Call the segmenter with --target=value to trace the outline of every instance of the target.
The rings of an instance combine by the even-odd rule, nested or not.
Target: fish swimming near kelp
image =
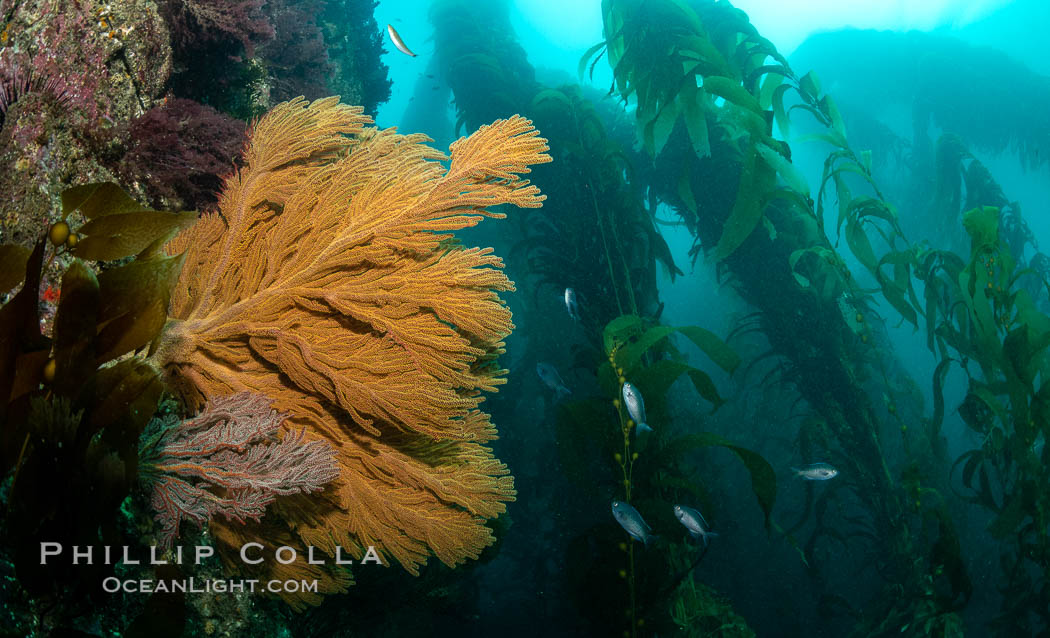
[[[415,53],[414,53],[406,46],[398,32],[394,29],[392,25],[388,24],[387,27],[388,33],[391,40],[397,49],[403,53],[411,57],[417,57]]]
[[[643,542],[646,546],[658,536],[652,534],[651,529],[646,523],[638,511],[632,505],[617,500],[613,500],[611,505],[613,516],[625,531],[634,539]]]
[[[539,362],[536,367],[537,374],[541,380],[549,389],[554,390],[557,395],[567,395],[571,394],[570,390],[566,387],[556,368],[550,364],[545,362]]]
[[[826,463],[818,462],[798,468],[792,467],[791,469],[795,476],[808,480],[819,481],[829,480],[838,475],[838,470],[832,466]]]
[[[646,423],[646,418],[644,402],[642,395],[631,383],[628,382],[623,384],[622,391],[623,400],[629,416],[635,421],[638,433],[652,432],[652,428]]]
[[[710,538],[718,536],[718,534],[710,530],[710,527],[700,512],[694,508],[681,505],[675,505],[673,510],[676,517],[694,538],[702,539],[705,546],[708,543]]]
[[[564,294],[564,300],[568,313],[573,320],[578,322],[580,320],[579,307],[576,294],[574,288],[566,288]]]

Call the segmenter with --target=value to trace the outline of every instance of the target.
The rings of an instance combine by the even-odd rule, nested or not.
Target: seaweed
[[[456,127],[472,128],[490,118],[525,112],[544,131],[557,155],[553,164],[536,169],[535,178],[549,196],[545,207],[521,217],[520,234],[512,249],[510,261],[525,260],[524,269],[531,277],[528,292],[534,300],[548,288],[557,295],[571,287],[581,301],[581,321],[589,343],[578,359],[582,367],[591,368],[601,359],[598,336],[605,324],[623,313],[657,317],[662,309],[656,289],[657,263],[673,278],[681,273],[656,226],[652,202],[648,202],[629,148],[609,134],[622,112],[603,110],[577,86],[545,87],[539,83],[509,25],[505,5],[497,2],[483,9],[455,0],[436,3],[431,12],[440,75],[452,90],[459,117]]]
[[[962,221],[972,242],[968,259],[943,251],[930,251],[920,256],[929,267],[924,273],[926,286],[934,291],[928,298],[927,313],[942,362],[956,361],[968,380],[966,396],[958,411],[968,427],[982,436],[982,445],[959,456],[953,466],[964,489],[963,499],[987,509],[994,516],[987,531],[1003,544],[1000,556],[1011,595],[1005,597],[1001,616],[992,622],[1000,636],[1033,631],[1050,625],[1050,609],[1042,597],[1032,594],[1032,577],[1028,566],[1034,566],[1044,581],[1049,566],[1050,535],[1047,530],[1050,495],[1043,486],[1050,480],[1039,441],[1047,437],[1047,349],[1050,345],[1050,317],[1038,310],[1020,279],[1037,274],[1019,264],[1000,234],[1000,209],[982,206],[966,212]],[[1038,618],[1038,625],[1031,624],[1031,616]]]
[[[317,23],[323,37],[328,59],[334,71],[328,81],[329,93],[340,95],[345,102],[362,106],[366,114],[374,117],[379,105],[390,99],[392,82],[388,77],[388,68],[381,60],[383,52],[383,34],[375,20],[374,13],[378,0],[327,0],[322,6]]]
[[[126,182],[142,184],[152,203],[199,210],[215,205],[222,178],[234,169],[234,161],[245,141],[245,124],[212,108],[184,98],[171,98],[128,123],[120,132],[127,141],[127,150],[116,164],[116,170]]]
[[[553,167],[537,170],[537,179],[552,186],[547,190],[550,204],[535,214],[524,239],[514,247],[527,255],[530,274],[538,275],[538,287],[573,288],[586,302],[582,319],[590,334],[598,334],[603,326],[615,317],[626,314],[659,315],[659,302],[656,292],[656,264],[660,263],[672,278],[682,274],[674,262],[668,246],[656,228],[652,210],[645,207],[638,183],[626,178],[635,172],[623,146],[609,138],[597,111],[577,87],[569,86],[558,89],[544,89],[536,94],[528,110],[559,154]]]
[[[601,395],[563,403],[558,409],[556,427],[560,463],[569,478],[593,499],[607,502],[610,491],[623,501],[634,504],[653,527],[663,530],[680,528],[671,514],[675,503],[703,503],[708,512],[711,499],[695,457],[710,447],[722,447],[735,454],[751,476],[753,493],[769,528],[777,490],[774,470],[760,454],[712,433],[675,429],[667,411],[670,389],[677,379],[684,377],[715,410],[724,402],[707,372],[685,363],[671,339],[679,334],[701,349],[719,367],[731,374],[740,364],[736,353],[713,333],[696,326],[676,328],[658,325],[634,315],[623,315],[608,323],[601,334],[607,359],[596,369]],[[587,551],[574,544],[578,571],[608,580],[625,582],[626,590],[612,586],[597,592],[590,580],[579,595],[592,610],[592,622],[607,631],[622,629],[631,636],[642,630],[669,631],[676,624],[699,632],[705,627],[707,612],[692,581],[691,574],[707,552],[691,543],[678,541],[673,533],[660,543],[660,552],[637,553],[634,542],[615,542],[617,529],[612,520],[586,532],[598,537],[598,546]],[[640,434],[621,400],[623,384],[629,380],[645,396],[646,414],[655,431]],[[602,616],[598,610],[613,605],[624,608],[624,617]]]
[[[277,102],[301,95],[313,100],[336,92],[347,102],[362,105],[373,117],[379,105],[389,99],[391,82],[387,77],[388,68],[381,61],[383,37],[373,16],[376,2],[365,0],[309,0],[305,2],[244,0],[229,3],[210,0],[164,0],[159,6],[172,34],[173,70],[168,87],[176,97],[192,99],[245,121],[260,115]]]
[[[921,507],[906,511],[904,485],[894,477],[880,439],[880,422],[861,384],[866,375],[879,375],[888,381],[889,370],[900,367],[870,350],[879,334],[870,294],[856,280],[825,236],[825,207],[833,194],[838,199],[836,227],[885,300],[908,322],[918,325],[913,255],[895,215],[872,175],[870,153],[855,152],[847,141],[844,121],[833,99],[822,91],[815,73],[797,76],[777,50],[754,29],[743,12],[724,2],[605,0],[605,41],[591,49],[589,56],[605,53],[614,74],[613,94],[636,103],[637,136],[656,162],[658,177],[651,186],[662,200],[672,204],[696,238],[694,257],[704,252],[728,273],[745,299],[762,310],[761,325],[774,351],[789,362],[789,379],[818,414],[843,452],[839,457],[849,491],[859,499],[870,517],[868,537],[886,558],[882,577],[916,596],[879,598],[870,603],[877,607],[900,605],[893,615],[920,614],[917,604],[927,578],[938,569],[932,547],[940,536],[920,533],[924,510],[931,516],[944,506],[933,498]],[[812,138],[832,146],[815,196],[791,162],[791,147],[773,137],[773,123],[784,134],[790,131],[794,113],[809,113],[821,129]],[[932,600],[937,618],[951,618],[961,593]],[[904,423],[889,399],[890,419]],[[871,626],[860,625],[858,634],[876,630]],[[816,534],[835,535],[818,524]],[[951,535],[950,518],[941,535]]]
[[[506,2],[502,1],[481,4],[457,0],[439,0],[430,7],[430,19],[434,27],[435,54],[444,79],[452,89],[459,114],[456,135],[464,125],[469,132],[490,121],[516,113],[524,113],[534,96],[541,88],[535,78],[535,71],[528,61],[524,50],[514,37],[514,30],[509,20]]]
[[[56,222],[30,252],[6,247],[2,278],[5,286],[21,288],[0,310],[0,393],[7,399],[0,404],[0,435],[4,441],[0,475],[5,476],[1,513],[6,551],[14,564],[19,582],[43,606],[62,600],[51,621],[57,627],[90,610],[89,602],[100,599],[99,579],[112,573],[112,565],[98,559],[85,566],[58,559],[43,564],[40,559],[40,542],[60,543],[62,548],[128,544],[120,527],[118,511],[138,475],[138,436],[156,410],[163,387],[158,372],[141,358],[124,355],[148,347],[165,326],[167,304],[182,258],[163,255],[159,249],[174,232],[196,221],[196,213],[164,213],[143,208],[112,183],[75,187],[63,192],[63,220]],[[42,333],[40,311],[41,277],[47,253],[47,262],[63,256],[73,257],[63,275],[51,335]],[[96,274],[89,262],[124,260]],[[89,220],[72,231],[73,213]]]

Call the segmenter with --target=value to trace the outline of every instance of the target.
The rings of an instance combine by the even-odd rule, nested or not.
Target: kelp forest
[[[87,17],[128,40],[93,53],[112,69],[89,81],[51,69],[46,37],[65,38],[75,27],[31,3],[0,2],[0,139],[6,214],[0,251],[0,398],[1,636],[430,636],[434,635],[959,637],[1048,635],[1050,623],[1050,256],[1041,252],[1047,203],[1009,190],[1050,170],[1050,80],[1003,53],[940,33],[843,30],[812,35],[789,58],[726,0],[601,0],[602,37],[577,59],[575,75],[534,65],[507,2],[433,0],[422,15],[433,39],[412,43],[375,22],[372,2],[213,2],[164,0],[121,11],[100,5]],[[317,590],[266,595],[100,594],[101,578],[231,578],[312,579]],[[37,565],[41,541],[148,548],[204,545],[216,551],[204,563]],[[372,126],[391,89],[379,57],[384,36],[420,70],[397,128]],[[295,559],[244,564],[248,544],[272,557],[288,547]]]
[[[545,582],[564,569],[573,605],[597,634],[800,635],[821,626],[832,635],[954,636],[989,631],[996,635],[1031,635],[1046,627],[1045,546],[1042,388],[1048,333],[1046,261],[1021,213],[967,145],[1012,152],[1033,171],[1042,169],[1038,145],[1049,143],[1044,119],[1032,112],[1003,119],[1001,138],[979,123],[960,121],[951,78],[959,52],[976,61],[983,52],[933,37],[895,55],[928,55],[930,82],[918,77],[898,94],[914,97],[915,140],[904,140],[843,109],[814,72],[799,72],[750,23],[746,14],[726,2],[603,1],[604,37],[579,61],[579,83],[542,83],[497,7],[487,16],[461,2],[440,2],[432,9],[438,65],[463,127],[514,113],[525,113],[550,141],[554,162],[536,170],[534,180],[549,197],[542,208],[518,217],[517,235],[504,249],[525,298],[516,313],[524,334],[522,369],[549,360],[575,372],[571,396],[533,408],[542,432],[529,430],[533,482],[544,490],[587,503],[572,535],[561,522],[538,537],[551,513],[575,509],[535,494],[549,504],[535,512],[527,503],[513,519],[543,555],[560,543],[566,559],[532,561]],[[729,331],[667,324],[654,282],[687,280],[705,267],[738,299]],[[654,549],[628,542],[613,520],[599,516],[611,496],[634,503],[654,529],[675,529],[670,503],[695,503],[736,539],[698,543],[679,529]],[[931,378],[915,378],[898,360],[890,334],[903,326],[922,336],[935,363]],[[582,300],[577,325],[564,321],[571,343],[529,326],[550,322],[565,286]],[[643,393],[653,435],[634,435],[619,393],[626,379]],[[826,485],[792,483],[785,465],[828,459],[842,474]],[[980,63],[989,75],[1015,74],[1044,106],[1049,82],[995,56]],[[686,230],[694,242],[687,256],[673,256],[660,231],[669,223]],[[811,182],[791,158],[798,146],[823,155],[819,180]],[[973,431],[971,449],[949,453],[945,425]],[[604,95],[585,82],[596,66],[609,65],[615,82]],[[946,403],[944,387],[949,374],[966,379],[962,402]],[[558,461],[567,488],[552,490],[547,451]],[[851,44],[860,51],[903,45],[890,41]],[[910,182],[902,184],[893,163],[906,157]],[[995,105],[978,105],[974,119],[993,113]],[[995,582],[1001,591],[973,596]],[[731,593],[711,588],[732,581]]]

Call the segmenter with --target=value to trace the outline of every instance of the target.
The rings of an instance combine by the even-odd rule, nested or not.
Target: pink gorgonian
[[[260,520],[266,509],[278,496],[319,491],[339,474],[331,444],[325,440],[306,440],[304,431],[289,431],[279,438],[278,434],[286,415],[271,409],[272,400],[264,396],[247,392],[211,398],[204,411],[195,418],[182,421],[171,419],[155,424],[159,429],[145,439],[140,450],[140,476],[152,489],[151,505],[161,526],[160,545],[168,549],[178,535],[181,521],[190,520],[201,526],[218,514],[241,523]]]

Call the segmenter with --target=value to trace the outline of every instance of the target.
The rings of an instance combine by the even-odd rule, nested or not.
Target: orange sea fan
[[[427,137],[371,128],[361,110],[329,98],[308,103],[301,98],[277,106],[254,126],[241,170],[227,179],[217,212],[209,214],[171,243],[169,252],[186,251],[185,265],[171,300],[171,321],[153,358],[191,406],[199,409],[208,397],[248,390],[272,398],[276,409],[290,414],[287,425],[333,442],[341,474],[321,496],[282,498],[273,507],[301,543],[360,557],[369,545],[414,573],[431,553],[450,566],[474,557],[493,540],[484,520],[500,515],[516,492],[507,469],[484,444],[497,436],[487,414],[478,409],[483,395],[505,381],[496,360],[512,327],[510,312],[497,293],[514,289],[492,249],[464,248],[453,240],[451,232],[503,214],[486,209],[505,203],[537,208],[545,197],[518,174],[529,172],[528,165],[550,161],[545,141],[524,117],[500,120],[451,145],[449,158],[423,143]],[[244,533],[218,532],[219,537],[243,538]]]

